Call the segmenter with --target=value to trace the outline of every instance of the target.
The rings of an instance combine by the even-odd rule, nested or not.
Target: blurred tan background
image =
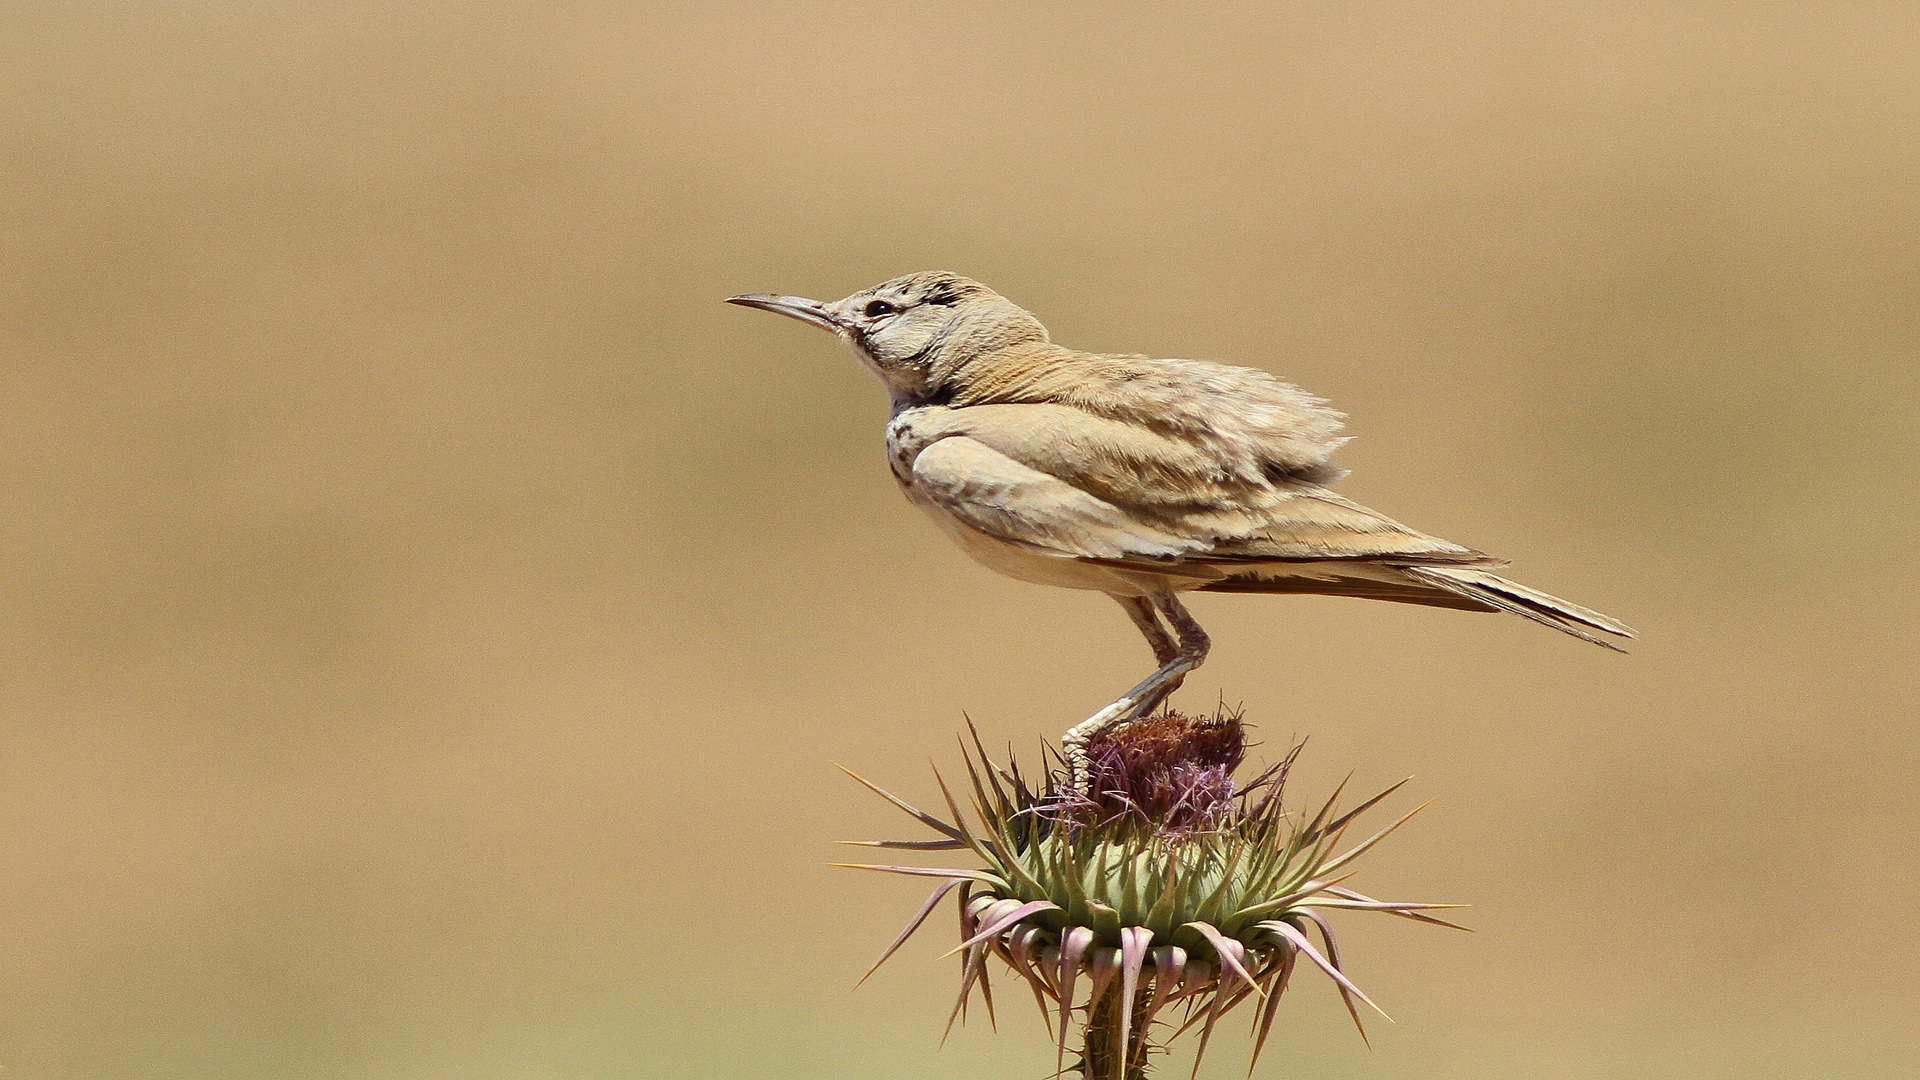
[[[1182,700],[1244,702],[1270,750],[1310,733],[1300,793],[1418,777],[1398,805],[1437,800],[1355,883],[1397,895],[1471,902],[1472,937],[1356,918],[1346,935],[1353,972],[1400,1019],[1363,1050],[1327,986],[1303,981],[1260,1071],[1269,1077],[1883,1077],[1920,1074],[1915,616],[1920,422],[1920,14],[1901,4],[1364,4],[1360,5],[362,4],[11,5],[0,16],[0,440],[0,800],[0,1063],[12,1078],[1042,1077],[1052,1058],[1024,1000],[936,1045],[956,974],[930,937],[853,995],[847,989],[923,895],[915,883],[830,869],[835,839],[912,831],[829,765],[839,760],[920,801],[967,711],[993,743],[1037,747],[1147,670],[1145,648],[1105,598],[1009,583],[969,564],[897,496],[880,458],[880,388],[823,334],[718,300],[760,289],[833,298],[901,272],[942,267],[978,277],[1037,312],[1066,345],[1255,363],[1328,396],[1354,416],[1343,491],[1423,528],[1516,559],[1516,576],[1637,624],[1645,643],[1622,659],[1515,620],[1316,598],[1201,598],[1217,648]],[[1237,1023],[1208,1075],[1245,1069]]]

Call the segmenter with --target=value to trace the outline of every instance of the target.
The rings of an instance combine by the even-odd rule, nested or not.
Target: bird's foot
[[[1088,746],[1126,725],[1142,720],[1169,695],[1163,691],[1138,700],[1132,695],[1123,696],[1065,733],[1061,738],[1062,756],[1068,767],[1068,787],[1071,792],[1084,795],[1088,779]]]

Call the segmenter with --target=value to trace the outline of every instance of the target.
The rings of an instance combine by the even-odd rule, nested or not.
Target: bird
[[[1160,665],[1150,675],[1064,735],[1061,748],[1073,784],[1084,782],[1087,746],[1118,727],[1151,715],[1207,657],[1211,640],[1178,597],[1187,592],[1322,594],[1518,615],[1611,650],[1635,632],[1616,619],[1497,575],[1507,562],[1409,527],[1330,490],[1347,472],[1332,463],[1346,418],[1323,399],[1258,369],[1201,360],[1083,352],[1055,345],[1037,317],[977,281],[945,271],[900,276],[833,302],[764,293],[732,296],[726,302],[784,315],[835,334],[883,382],[892,402],[885,440],[890,468],[902,492],[973,559],[1016,580],[1107,593],[1127,612]]]

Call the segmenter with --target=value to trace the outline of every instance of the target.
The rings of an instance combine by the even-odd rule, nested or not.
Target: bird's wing
[[[977,531],[1030,549],[1121,568],[1204,580],[1188,586],[1220,591],[1313,592],[1518,614],[1595,644],[1618,648],[1594,631],[1629,638],[1633,631],[1611,618],[1488,572],[1502,563],[1465,547],[1418,532],[1317,485],[1297,480],[1249,482],[1206,466],[1206,455],[1183,441],[1052,405],[996,405],[954,410],[934,422],[941,429],[913,460],[910,481],[917,494]]]
[[[1480,553],[1412,529],[1313,483],[1250,477],[1224,466],[1210,449],[1195,441],[1057,404],[1005,404],[954,409],[939,419],[939,427],[993,453],[997,476],[1016,466],[1033,491],[1046,489],[1060,507],[1098,507],[1098,520],[1117,530],[1107,542],[1066,549],[1083,557],[1123,561],[1134,555],[1156,564],[1170,557],[1212,562],[1376,558],[1450,562],[1487,560]],[[1020,539],[1012,525],[972,522],[976,528],[1007,539]],[[972,490],[952,487],[951,466],[942,461],[950,498],[964,504]],[[984,469],[980,454],[954,452],[971,467]],[[922,457],[954,439],[945,438],[923,451]],[[1142,542],[1129,547],[1127,536],[1138,536]]]
[[[1121,509],[1061,479],[1028,466],[972,438],[957,436],[939,439],[919,452],[912,463],[911,482],[915,492],[969,527],[1000,540],[1063,557],[1121,561],[1178,559],[1190,551],[1181,538],[1129,515]]]

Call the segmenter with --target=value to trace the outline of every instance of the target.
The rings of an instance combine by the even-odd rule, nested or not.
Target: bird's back
[[[1213,458],[1219,470],[1250,481],[1288,477],[1327,483],[1345,474],[1331,463],[1331,454],[1348,440],[1340,435],[1345,417],[1320,398],[1260,370],[1205,361],[1080,352],[1043,342],[969,362],[949,384],[949,403],[957,407],[997,404],[1053,404],[1190,442]]]

